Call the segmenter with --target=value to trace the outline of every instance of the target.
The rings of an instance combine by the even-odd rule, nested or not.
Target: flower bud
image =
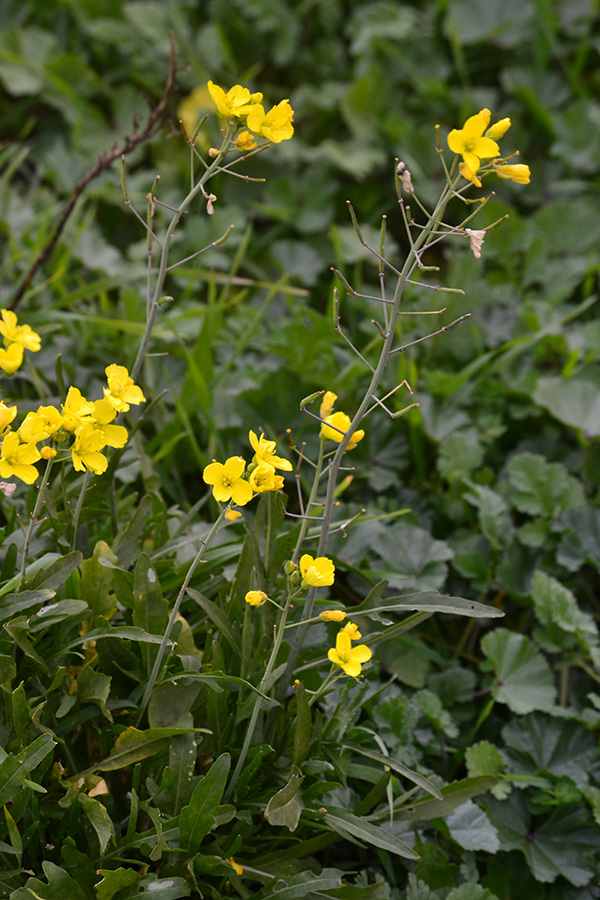
[[[342,610],[325,610],[319,614],[319,618],[323,621],[331,621],[338,622],[343,621],[346,616],[346,612]]]

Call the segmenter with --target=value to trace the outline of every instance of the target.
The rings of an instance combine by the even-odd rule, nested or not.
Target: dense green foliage
[[[132,439],[103,475],[90,479],[78,529],[72,523],[83,477],[59,469],[32,541],[25,591],[18,589],[25,522],[38,493],[20,482],[13,498],[2,498],[0,594],[0,896],[14,900],[201,896],[423,900],[594,900],[600,871],[600,632],[600,325],[597,319],[600,29],[594,0],[431,0],[427,2],[286,0],[62,0],[58,3],[8,2],[0,24],[0,307],[7,307],[53,232],[77,183],[104,155],[141,131],[167,84],[174,35],[178,83],[152,133],[125,157],[128,197],[142,217],[157,173],[159,200],[176,207],[189,187],[190,151],[178,131],[179,103],[196,86],[246,84],[275,102],[289,96],[296,113],[294,138],[249,161],[242,172],[265,183],[220,176],[210,184],[217,197],[212,217],[200,202],[182,219],[172,256],[183,260],[236,226],[227,240],[171,273],[140,381],[149,404],[127,417]],[[365,370],[331,323],[333,286],[340,288],[343,328],[367,357],[375,351],[377,304],[347,295],[332,266],[362,294],[378,293],[378,265],[357,239],[345,203],[351,200],[365,238],[377,247],[382,214],[387,216],[387,257],[396,265],[409,249],[394,189],[395,157],[407,162],[419,197],[431,205],[444,185],[433,126],[445,134],[484,106],[513,123],[505,140],[533,170],[530,186],[497,181],[475,227],[509,217],[487,235],[480,260],[464,240],[448,241],[426,261],[440,268],[406,291],[406,309],[445,313],[403,317],[401,339],[408,344],[470,312],[466,322],[394,356],[384,385],[409,382],[387,402],[395,412],[415,401],[420,406],[400,419],[371,415],[338,499],[339,522],[367,513],[330,545],[339,575],[331,600],[363,609],[364,640],[391,621],[397,636],[373,643],[374,660],[357,685],[352,679],[310,708],[304,690],[318,690],[333,626],[316,625],[301,659],[303,684],[282,707],[269,706],[233,794],[227,790],[259,685],[272,620],[242,602],[255,570],[274,591],[298,534],[268,495],[220,533],[190,582],[173,654],[141,722],[136,715],[174,599],[216,512],[201,471],[212,459],[247,453],[247,431],[262,428],[291,459],[286,429],[297,445],[315,443],[315,424],[298,407],[303,396],[333,389],[345,410],[355,408],[365,389]],[[146,234],[124,202],[118,159],[88,182],[61,234],[14,308],[42,337],[42,350],[2,388],[21,413],[63,399],[65,384],[97,397],[107,364],[133,365],[146,320]],[[367,614],[383,597],[437,591],[502,611],[503,619],[425,614],[409,633],[394,612]],[[211,114],[199,137],[202,152],[219,141],[218,119]],[[171,212],[157,205],[153,229],[163,233]],[[289,510],[299,513],[292,477],[288,482]],[[98,656],[81,649],[92,631]],[[224,861],[232,857],[245,868],[241,877]],[[465,294],[432,292],[438,282]],[[456,222],[464,213],[456,202],[447,215]]]

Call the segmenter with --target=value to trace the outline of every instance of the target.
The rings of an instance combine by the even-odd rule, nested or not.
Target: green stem
[[[315,468],[314,477],[310,494],[305,511],[306,516],[302,521],[299,535],[297,540],[292,558],[294,562],[298,563],[303,543],[310,525],[310,521],[311,509],[315,504],[323,466],[324,456],[325,441],[319,440],[319,447],[318,458]]]
[[[339,445],[329,465],[327,489],[317,556],[323,556],[326,552],[331,526],[338,476],[346,449],[352,435],[359,426],[372,405],[385,371],[393,345],[403,292],[406,284],[417,264],[418,253],[438,227],[451,196],[453,185],[447,183],[429,220],[412,245],[406,260],[398,277],[391,306],[389,322],[378,361],[362,401]],[[298,631],[281,684],[288,684],[304,642],[309,625],[304,621],[303,626]],[[312,616],[316,591],[312,590],[309,594],[303,613],[303,620],[309,620]]]
[[[78,525],[87,489],[89,485],[90,477],[90,470],[86,469],[79,496],[77,502],[73,518],[73,536],[71,549],[75,551],[76,545]]]
[[[252,711],[242,747],[235,769],[231,777],[225,796],[225,801],[230,797],[244,766],[260,712],[262,708],[263,698],[257,695],[254,702],[254,706]],[[258,689],[264,692],[276,662],[285,632],[286,621],[293,596],[289,591],[278,623],[274,627],[275,638],[272,650]]]
[[[19,590],[23,590],[25,581],[30,546],[33,535],[33,531],[38,523],[37,519],[43,500],[43,496],[46,488],[53,462],[53,458],[49,458],[47,461],[41,485],[40,485],[35,505],[30,517],[24,544],[20,577]]]
[[[189,583],[207,548],[216,534],[225,516],[227,509],[223,509],[202,544],[188,570],[183,583],[173,606],[153,667],[140,704],[136,725],[139,726],[157,680],[167,648],[171,634]]]
[[[159,301],[163,294],[164,283],[166,278],[169,254],[173,235],[181,217],[198,193],[202,191],[206,182],[221,168],[221,162],[232,142],[232,134],[228,128],[218,154],[211,165],[206,168],[200,179],[193,187],[174,213],[166,232],[163,241],[155,289],[150,307],[148,311],[145,329],[131,373],[132,381],[137,382],[145,358],[149,348],[152,332],[159,308]]]

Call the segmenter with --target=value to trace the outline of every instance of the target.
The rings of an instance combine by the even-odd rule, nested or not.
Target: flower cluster
[[[112,424],[118,413],[128,411],[131,405],[137,405],[146,401],[141,388],[134,383],[125,367],[114,364],[106,367],[107,385],[103,390],[104,397],[93,402],[86,400],[77,387],[70,387],[61,409],[51,405],[38,407],[37,411],[28,413],[18,429],[12,432],[11,425],[17,413],[17,407],[9,407],[0,401],[0,435],[2,439],[0,454],[0,476],[4,478],[14,476],[31,485],[39,477],[35,464],[41,459],[50,459],[57,455],[56,446],[67,442],[73,465],[78,472],[88,470],[100,475],[107,469],[108,459],[101,451],[106,447],[122,448],[128,439],[127,431],[123,426]]]
[[[492,160],[490,166],[479,175],[493,170],[500,178],[509,179],[522,184],[527,184],[530,180],[530,171],[528,166],[523,164],[509,164],[500,155],[500,150],[497,140],[502,138],[511,125],[510,118],[504,118],[489,127],[491,114],[489,109],[485,108],[478,113],[468,118],[462,129],[453,129],[448,136],[448,145],[451,151],[462,156],[463,160],[458,167],[462,176],[480,188],[481,182],[478,172],[483,160]]]
[[[211,97],[215,103],[219,115],[229,120],[236,132],[234,143],[237,149],[244,151],[250,150],[257,146],[256,138],[263,138],[274,143],[279,143],[292,137],[294,130],[292,123],[294,112],[287,98],[266,112],[261,102],[263,98],[262,92],[252,93],[246,88],[236,84],[226,93],[222,88],[209,81],[208,88]]]
[[[276,455],[276,442],[268,440],[261,434],[259,438],[254,431],[249,431],[250,443],[255,452],[251,465],[247,465],[245,459],[239,456],[230,457],[222,464],[215,460],[204,468],[203,481],[212,487],[214,498],[221,503],[230,502],[239,506],[244,506],[257,494],[281,489],[284,484],[283,476],[277,475],[275,470],[292,471],[292,465],[289,461]]]
[[[320,417],[323,421],[320,432],[320,436],[321,440],[331,440],[340,443],[351,424],[351,420],[349,416],[342,412],[333,412],[334,405],[338,395],[328,390],[324,395],[320,409]],[[346,449],[350,450],[354,449],[363,438],[365,433],[364,430],[360,429],[352,433]]]
[[[328,657],[331,662],[341,667],[346,674],[356,678],[361,674],[362,664],[371,659],[372,652],[365,643],[353,647],[352,642],[362,639],[362,635],[355,623],[349,622],[340,631],[336,638],[336,647],[328,650]]]
[[[0,330],[4,343],[4,348],[0,348],[0,368],[6,375],[13,375],[22,365],[24,349],[34,352],[40,351],[41,340],[39,335],[31,329],[30,325],[18,325],[17,314],[4,308],[1,312]]]

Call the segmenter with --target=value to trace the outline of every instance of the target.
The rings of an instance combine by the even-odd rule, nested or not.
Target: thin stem
[[[225,794],[225,801],[230,797],[244,766],[260,712],[262,708],[263,700],[261,696],[256,695],[253,708],[248,725],[239,758]],[[264,692],[276,662],[286,629],[286,621],[293,597],[292,593],[288,591],[285,603],[279,621],[274,627],[275,638],[272,650],[259,686],[259,690]]]
[[[147,316],[145,329],[131,373],[132,380],[137,382],[145,358],[149,348],[152,333],[159,307],[159,301],[162,297],[167,271],[169,253],[174,232],[181,218],[197,194],[204,191],[204,186],[209,179],[221,169],[220,163],[232,142],[231,130],[227,130],[218,155],[212,164],[208,166],[197,183],[193,187],[176,210],[166,231],[161,247],[161,253],[159,267],[152,302]]]
[[[47,460],[41,485],[40,485],[34,508],[31,514],[25,538],[20,576],[19,590],[23,590],[24,586],[30,546],[33,535],[33,531],[38,523],[37,519],[43,500],[44,493],[49,477],[53,461],[52,457]]]
[[[90,478],[90,471],[88,468],[85,473],[73,517],[73,535],[71,548],[73,551],[76,547],[77,533],[79,520]]]
[[[173,606],[152,670],[141,701],[136,724],[139,725],[157,680],[167,648],[172,631],[178,615],[180,607],[191,579],[205,552],[218,530],[225,517],[227,509],[222,509],[218,517],[198,551],[188,570],[183,583]]]
[[[406,260],[398,276],[390,312],[389,326],[382,345],[378,362],[362,401],[351,423],[338,446],[329,466],[328,480],[321,532],[317,555],[322,557],[326,553],[331,527],[338,476],[346,449],[353,433],[359,426],[371,406],[373,396],[377,396],[379,386],[389,359],[395,335],[402,297],[404,288],[419,261],[419,253],[427,243],[430,236],[436,232],[452,193],[453,184],[446,184],[429,221],[413,242]],[[288,683],[303,645],[309,625],[304,620],[303,627],[299,628],[288,661],[287,667],[282,679],[282,683]],[[308,596],[303,613],[303,620],[311,619],[313,612],[315,593],[314,589]],[[351,207],[349,207],[353,224],[361,242],[366,245]],[[378,258],[379,253],[372,251]]]

